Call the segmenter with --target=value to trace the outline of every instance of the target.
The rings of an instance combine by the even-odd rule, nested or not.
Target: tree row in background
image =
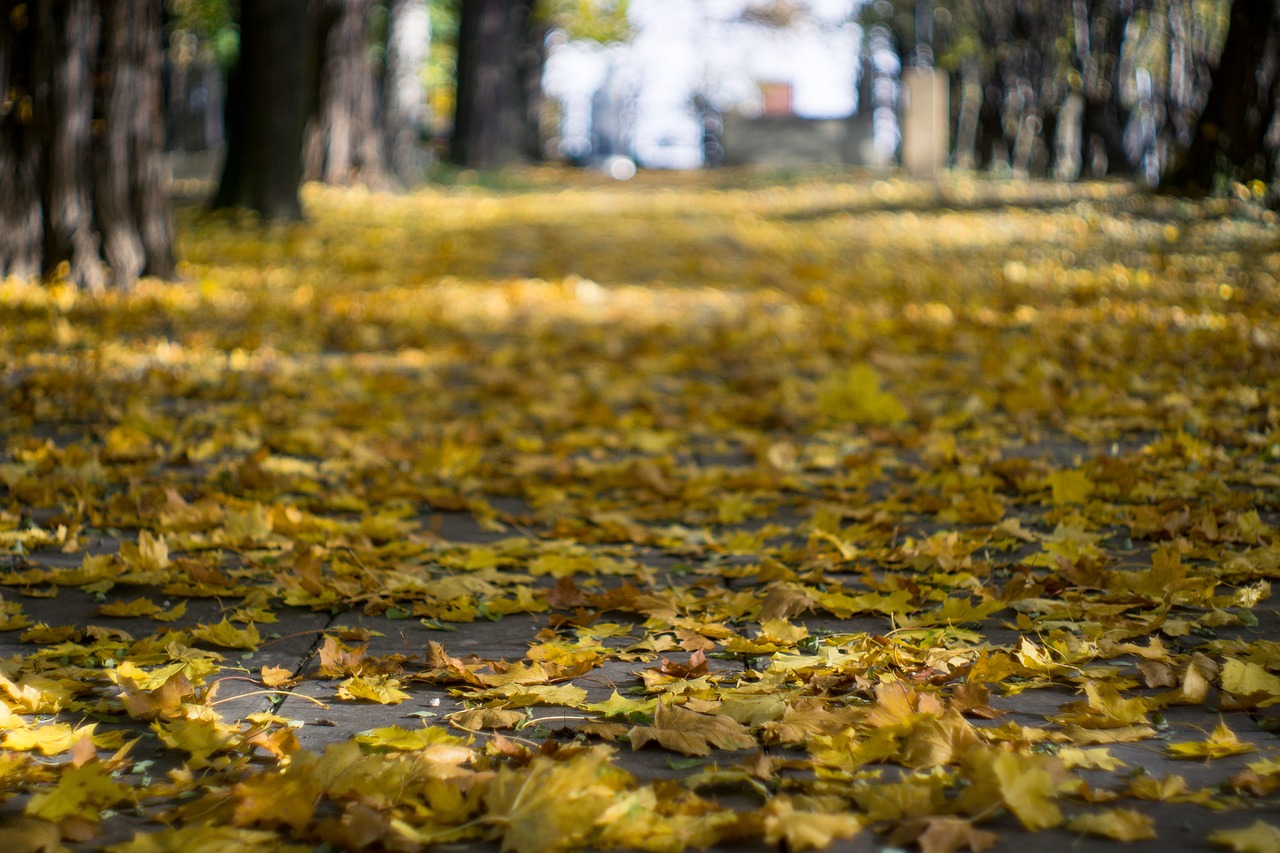
[[[1280,101],[1280,13],[1274,0],[898,0],[876,0],[864,7],[863,22],[872,36],[893,45],[901,64],[935,64],[949,73],[951,79],[953,160],[957,167],[984,169],[1000,163],[1016,175],[1073,179],[1079,176],[1132,175],[1174,190],[1204,195],[1230,180],[1273,187],[1277,178],[1277,105]]]
[[[216,80],[226,73],[225,160],[214,206],[252,208],[268,218],[300,218],[299,185],[306,179],[390,189],[422,178],[423,58],[430,44],[454,81],[446,108],[453,116],[448,158],[461,166],[486,168],[539,159],[540,78],[546,33],[553,24],[605,39],[625,33],[624,0],[0,0],[0,276],[60,277],[92,291],[128,286],[142,274],[169,278],[174,272],[173,221],[163,154],[165,119],[161,86],[164,55],[204,50],[217,55]],[[1072,179],[1081,175],[1136,174],[1180,192],[1206,193],[1232,179],[1276,192],[1280,77],[1280,0],[871,0],[861,12],[871,44],[891,45],[901,64],[934,63],[952,73],[954,165],[978,170],[1004,163],[1014,174]],[[189,63],[167,85],[186,86],[195,70]]]

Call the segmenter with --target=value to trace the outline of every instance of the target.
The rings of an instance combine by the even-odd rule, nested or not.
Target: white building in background
[[[771,113],[810,119],[841,119],[856,113],[862,34],[853,19],[858,0],[791,0],[791,18],[784,27],[773,27],[751,20],[750,9],[765,5],[753,0],[631,0],[628,13],[633,35],[631,43],[606,46],[552,38],[544,79],[544,91],[561,103],[560,155],[579,161],[597,161],[622,153],[651,168],[697,168],[703,164],[707,111],[755,116]]]

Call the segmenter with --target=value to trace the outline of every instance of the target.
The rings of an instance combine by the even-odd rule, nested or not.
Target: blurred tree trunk
[[[1274,146],[1268,145],[1268,135],[1273,132],[1280,96],[1280,20],[1277,0],[1232,0],[1229,30],[1217,66],[1212,69],[1209,95],[1189,145],[1175,156],[1161,183],[1162,190],[1203,196],[1213,190],[1216,176],[1223,173],[1243,182],[1257,180],[1268,183],[1277,177]]]
[[[955,99],[958,104],[953,162],[957,168],[970,170],[975,168],[978,163],[977,151],[980,132],[980,114],[983,96],[983,83],[979,63],[977,57],[969,57],[963,62],[957,86],[959,96]]]
[[[1083,100],[1081,144],[1086,147],[1081,152],[1081,161],[1085,168],[1096,176],[1131,172],[1133,167],[1124,145],[1125,109],[1120,100],[1120,68],[1125,28],[1133,11],[1131,3],[1112,0],[1072,0],[1071,17],[1075,58],[1081,80],[1080,89]]]
[[[476,168],[491,168],[540,159],[537,135],[538,90],[544,56],[539,30],[532,19],[534,0],[462,0],[458,42],[457,104],[449,157],[455,164]]]
[[[424,115],[424,88],[418,74],[429,49],[431,34],[429,14],[425,0],[391,0],[388,4],[388,30],[381,98],[381,129],[389,170],[402,185],[408,186],[420,181],[422,168],[419,144]]]
[[[307,129],[304,153],[304,178],[342,186],[360,183],[375,189],[386,186],[387,177],[378,120],[374,78],[368,56],[369,26],[372,0],[316,0],[318,12],[319,80],[317,109]]]
[[[314,77],[313,66],[314,28],[308,0],[241,0],[239,60],[229,79],[226,107],[226,157],[220,184],[212,203],[213,208],[242,207],[254,209],[267,219],[302,220],[299,190],[303,175],[302,148]]]
[[[104,254],[117,284],[127,284],[142,274],[172,279],[176,272],[173,252],[174,228],[170,204],[167,167],[163,159],[164,121],[161,111],[163,23],[161,3],[151,0],[114,0],[104,3],[105,94],[103,112],[107,119],[98,138],[96,159],[98,216],[102,224]]]
[[[141,275],[174,275],[172,214],[162,157],[163,131],[160,102],[162,12],[160,0],[67,0],[34,4],[0,1],[0,89],[5,95],[0,112],[0,275],[59,276],[96,293],[109,284],[126,289]]]
[[[11,93],[13,97],[1,94],[0,109],[0,277],[12,276],[31,278],[38,276],[42,269],[43,208],[38,179],[42,164],[42,147],[34,123],[33,104],[34,41],[37,36],[32,31],[32,22],[26,18],[28,6],[15,0],[2,0],[0,10],[5,25],[0,27],[0,93]]]

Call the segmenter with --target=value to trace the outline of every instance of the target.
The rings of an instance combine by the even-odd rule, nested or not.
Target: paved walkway
[[[1240,211],[1173,224],[1112,187],[1057,189],[1046,207],[932,210],[939,196],[893,210],[885,189],[819,185],[756,194],[635,188],[583,192],[423,195],[407,199],[317,194],[307,228],[259,231],[225,220],[189,222],[189,285],[144,285],[137,295],[95,303],[55,289],[6,285],[0,394],[0,671],[2,846],[120,850],[499,848],[535,853],[564,846],[755,849],[1112,849],[1125,837],[1131,850],[1274,850],[1280,792],[1280,618],[1269,586],[1280,573],[1276,267],[1272,233]]]

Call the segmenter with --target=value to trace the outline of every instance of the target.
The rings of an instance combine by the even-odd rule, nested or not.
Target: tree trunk
[[[492,168],[536,159],[538,151],[530,151],[529,117],[537,108],[531,101],[535,65],[541,70],[537,48],[532,45],[534,33],[531,17],[533,0],[462,0],[458,42],[457,102],[449,159],[459,165],[476,168]]]
[[[317,0],[319,11],[319,99],[316,113],[307,129],[304,160],[304,177],[308,180],[320,180],[332,185],[346,186],[358,183],[374,188],[384,187],[387,181],[378,122],[374,119],[377,109],[374,81],[367,53],[372,0]]]
[[[959,83],[958,111],[956,123],[956,138],[953,161],[958,169],[973,170],[977,164],[977,152],[980,124],[979,119],[983,94],[980,68],[977,59],[971,57],[963,62]]]
[[[45,275],[58,274],[95,293],[105,289],[106,273],[99,254],[100,235],[93,223],[92,194],[92,135],[94,90],[93,72],[100,39],[101,18],[93,0],[69,0],[59,3],[36,4],[36,79],[34,114],[38,136],[45,144],[44,167],[40,176],[44,216],[42,270]]]
[[[1173,159],[1173,164],[1160,183],[1162,190],[1200,196],[1213,191],[1216,175],[1227,174],[1237,180],[1270,182],[1276,175],[1275,155],[1266,142],[1274,124],[1280,91],[1280,20],[1276,0],[1233,0],[1228,32],[1217,67],[1212,70],[1209,95],[1189,145]]]
[[[57,277],[98,293],[109,283],[126,289],[142,274],[170,277],[174,274],[172,214],[162,153],[163,127],[160,110],[161,39],[161,0],[73,0],[28,4],[6,1],[0,4],[5,23],[0,32],[0,90],[8,95],[0,109],[0,226],[0,274]]]
[[[0,4],[0,13],[7,25],[0,26],[0,93],[14,93],[17,97],[0,99],[0,278],[11,276],[32,278],[40,274],[43,239],[42,207],[37,178],[41,167],[42,151],[33,125],[32,22],[28,18],[30,6],[15,0],[3,0]]]
[[[104,114],[112,119],[103,127],[97,150],[98,212],[102,229],[105,257],[118,287],[146,274],[171,279],[175,274],[173,221],[169,213],[168,173],[162,157],[164,124],[161,112],[161,88],[163,31],[160,5],[149,0],[113,0],[105,6],[104,33],[106,56]]]
[[[1133,166],[1124,145],[1125,110],[1120,101],[1120,64],[1124,31],[1132,10],[1128,5],[1109,2],[1092,3],[1081,0],[1072,0],[1071,9],[1075,58],[1081,77],[1081,93],[1084,99],[1081,117],[1082,133],[1079,139],[1086,150],[1081,150],[1081,161],[1094,176],[1132,172]]]
[[[429,49],[431,34],[429,13],[424,0],[391,0],[388,4],[388,35],[381,96],[382,137],[390,172],[403,185],[412,185],[422,179],[422,167],[419,139],[424,119],[424,89],[418,74]]]
[[[240,60],[230,77],[226,110],[226,158],[220,183],[212,204],[214,208],[245,207],[256,211],[266,218],[297,221],[303,218],[299,190],[303,175],[302,148],[312,84],[313,29],[308,0],[241,0]]]

